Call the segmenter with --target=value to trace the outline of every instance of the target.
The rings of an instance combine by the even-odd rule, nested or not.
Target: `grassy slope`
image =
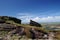
[[[49,30],[46,30],[45,27],[35,27],[35,26],[31,26],[26,24],[19,24],[14,22],[13,20],[8,20],[9,18],[6,18],[7,20],[6,20],[6,23],[14,24],[20,26],[24,27],[27,35],[27,37],[30,37],[30,32],[29,32],[30,28],[34,28],[38,30],[41,30],[46,32],[48,32]],[[60,38],[60,36],[57,36],[58,38]],[[54,23],[54,24],[58,24],[58,23]],[[53,23],[51,23],[52,25]],[[42,25],[43,26],[43,24]],[[59,23],[60,24],[60,23]],[[4,33],[4,32],[3,32]]]

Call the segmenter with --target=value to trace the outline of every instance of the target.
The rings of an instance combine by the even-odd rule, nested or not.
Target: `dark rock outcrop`
[[[21,20],[14,17],[9,17],[9,20],[13,20],[16,24],[17,23],[21,24]]]
[[[0,24],[5,23],[5,20],[0,20]]]
[[[1,23],[5,21],[8,21],[12,21],[16,23],[21,24],[21,20],[14,17],[6,16],[0,16],[0,19],[4,21],[1,21],[0,22]]]
[[[30,20],[30,24],[31,26],[42,27],[41,24],[38,23],[34,21]]]

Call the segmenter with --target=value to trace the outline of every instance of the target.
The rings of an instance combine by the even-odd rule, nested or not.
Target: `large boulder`
[[[12,21],[16,23],[21,24],[21,19],[19,19],[14,17],[6,16],[0,16],[0,23],[2,23],[8,21]],[[9,24],[9,23],[8,22],[8,24]]]
[[[34,21],[30,20],[30,24],[31,26],[42,27],[41,24],[38,23]]]

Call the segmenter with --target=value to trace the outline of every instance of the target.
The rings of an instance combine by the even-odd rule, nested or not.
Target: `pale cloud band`
[[[39,22],[60,22],[60,16],[48,16],[46,17],[40,17],[42,18],[38,17],[36,17],[32,20]]]
[[[28,23],[30,20],[32,20],[40,23],[40,22],[60,22],[60,16],[47,16],[47,17],[39,17],[39,16],[30,15],[30,14],[29,15],[26,15],[26,14],[24,15],[24,14],[22,14],[21,15],[19,14],[17,17],[18,18],[22,20],[22,23]],[[22,15],[22,16],[21,16]]]

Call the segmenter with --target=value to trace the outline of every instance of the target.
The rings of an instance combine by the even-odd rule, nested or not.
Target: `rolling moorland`
[[[46,23],[42,24],[44,23],[41,24],[42,26],[43,27],[31,26],[28,24],[21,24],[21,21],[23,21],[14,17],[2,16],[0,16],[0,37],[4,37],[5,35],[9,34],[11,30],[12,30],[18,26],[25,28],[25,31],[28,39],[29,37],[30,39],[31,35],[29,31],[31,28],[35,28],[37,30],[41,30],[45,32],[49,32],[54,31],[60,32],[60,30],[59,29],[55,30],[54,28],[60,28],[60,24],[59,26],[60,23],[56,24],[57,23],[53,24],[55,23],[45,24]],[[59,40],[60,38],[60,34],[57,34],[56,36]],[[4,29],[5,27],[8,28],[14,28],[12,29]],[[17,38],[15,34],[14,37],[15,38]],[[48,28],[52,28],[52,30],[50,29]],[[54,29],[54,30],[53,31],[53,29]]]

